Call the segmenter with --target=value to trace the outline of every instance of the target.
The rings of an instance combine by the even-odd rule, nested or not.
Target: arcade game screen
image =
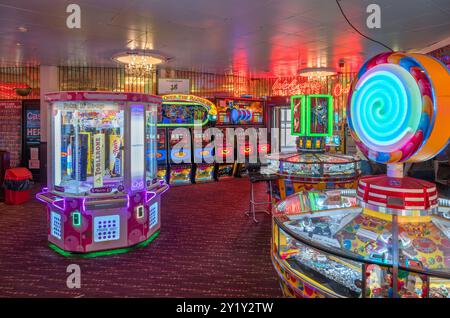
[[[190,137],[188,133],[184,131],[179,131],[171,129],[169,132],[170,162],[176,164],[191,163],[191,150]]]
[[[181,102],[164,102],[162,105],[162,112],[161,119],[158,124],[184,125],[193,125],[195,121],[199,121],[203,124],[206,122],[208,113],[206,109],[201,105],[193,103]]]
[[[164,128],[158,128],[157,131],[157,151],[156,158],[158,162],[158,164],[165,164],[167,158],[166,133]]]
[[[184,131],[180,132],[177,132],[176,129],[168,129],[169,137],[169,151],[170,155],[169,160],[170,165],[169,182],[171,184],[185,184],[191,182],[192,172],[192,156],[190,139],[191,137],[188,132]]]
[[[217,99],[216,104],[218,112],[218,116],[217,125],[262,125],[264,122],[264,102],[260,100],[231,99]]]

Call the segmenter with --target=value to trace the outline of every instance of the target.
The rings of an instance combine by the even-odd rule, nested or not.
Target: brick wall
[[[21,126],[22,122],[22,101],[0,101],[0,150],[5,150],[10,152],[11,163],[11,167],[15,167],[19,166],[21,161],[22,139],[22,130]]]

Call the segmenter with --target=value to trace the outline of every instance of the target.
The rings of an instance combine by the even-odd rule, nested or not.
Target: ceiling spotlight
[[[20,32],[23,32],[24,33],[28,31],[28,29],[24,26],[20,26],[16,29]]]

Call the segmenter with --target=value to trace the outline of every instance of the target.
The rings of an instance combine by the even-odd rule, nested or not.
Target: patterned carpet
[[[270,217],[262,214],[257,216],[263,221],[257,224],[242,214],[248,205],[249,183],[247,179],[238,178],[214,183],[174,187],[164,194],[162,210],[162,229],[159,237],[147,247],[135,250],[128,253],[87,259],[67,259],[47,248],[45,216],[43,206],[35,200],[21,206],[9,206],[0,202],[0,297],[281,297],[281,292],[270,260],[269,243],[271,235],[270,228]],[[81,266],[81,289],[67,289],[66,284],[66,267],[73,263]],[[260,196],[264,195],[264,184],[259,184],[258,189]]]

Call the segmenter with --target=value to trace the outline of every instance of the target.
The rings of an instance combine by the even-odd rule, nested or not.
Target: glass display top
[[[277,153],[269,155],[266,157],[269,164],[269,168],[272,173],[291,178],[295,178],[336,179],[354,179],[360,175],[360,159],[356,156],[326,153],[304,153],[292,152],[290,153]]]
[[[360,161],[359,157],[355,156],[327,153],[314,153],[310,152],[306,153],[290,152],[292,153],[277,153],[266,156],[268,160],[278,160],[283,162],[302,163],[310,163],[333,164],[341,164],[358,162]]]

